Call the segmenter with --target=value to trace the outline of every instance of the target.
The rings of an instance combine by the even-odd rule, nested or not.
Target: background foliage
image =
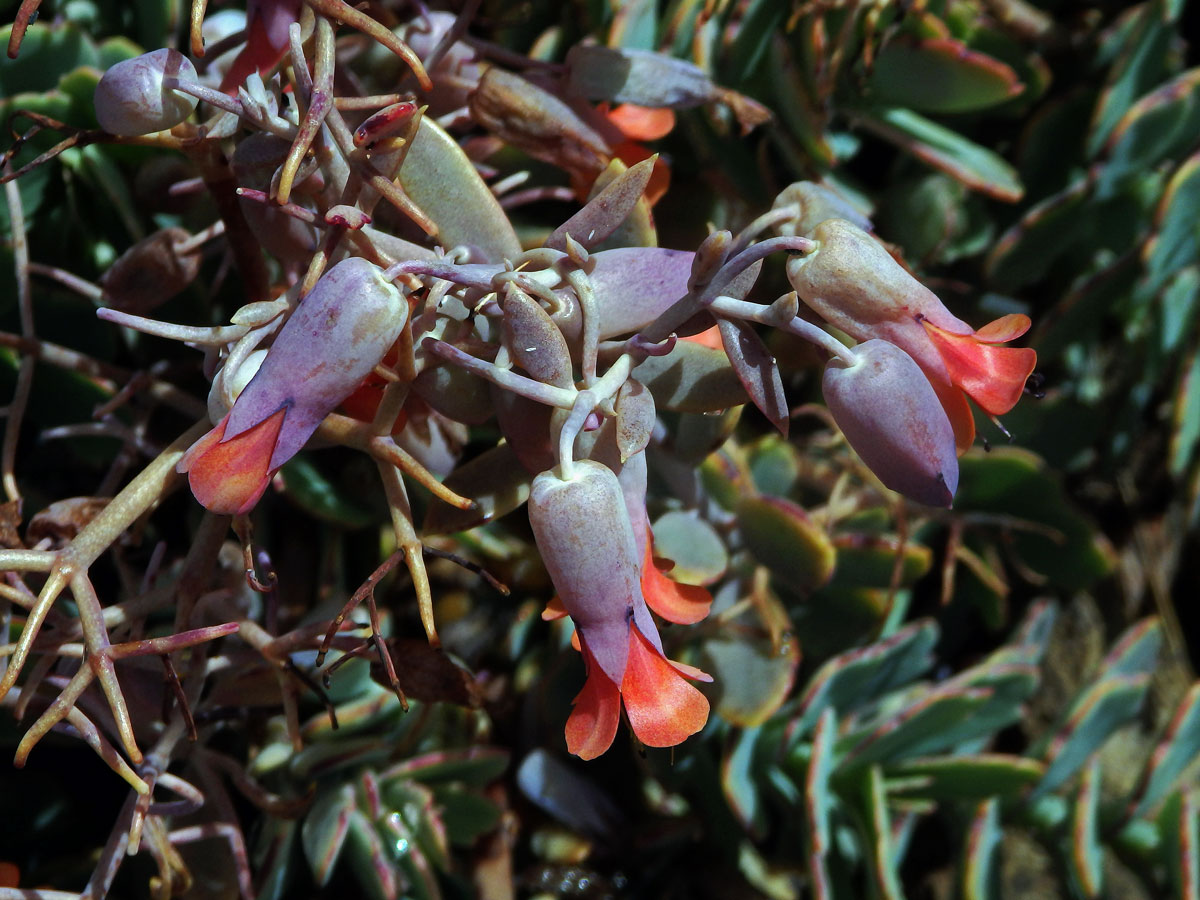
[[[200,742],[186,763],[212,802],[173,829],[230,822],[240,836],[182,844],[178,866],[137,856],[118,872],[114,896],[189,888],[188,896],[231,896],[239,887],[229,853],[242,839],[258,897],[363,891],[371,896],[1200,897],[1200,799],[1192,763],[1200,749],[1200,690],[1194,682],[1200,469],[1200,70],[1183,36],[1183,2],[1083,5],[1019,0],[875,4],[702,0],[484,3],[472,33],[553,61],[583,38],[688,57],[774,112],[773,121],[744,136],[723,106],[685,111],[660,145],[673,180],[654,217],[663,247],[695,247],[710,226],[738,229],[796,179],[826,179],[871,210],[877,229],[964,320],[1018,311],[1031,315],[1045,394],[1005,418],[1016,444],[983,422],[994,449],[969,453],[952,513],[917,512],[882,496],[817,414],[797,418],[789,441],[770,433],[757,415],[667,413],[675,443],[656,468],[655,541],[686,579],[711,586],[715,615],[686,640],[686,656],[715,675],[710,726],[675,751],[637,752],[623,735],[604,759],[584,766],[563,753],[561,723],[583,676],[562,629],[537,618],[550,592],[521,515],[429,542],[474,558],[512,589],[508,598],[450,564],[432,566],[444,641],[462,665],[430,662],[409,642],[402,666],[414,707],[405,714],[362,659],[344,666],[328,687],[338,730],[311,691],[298,696],[304,749],[294,752],[280,709],[280,664],[311,671],[311,652],[268,659],[248,647],[223,651],[238,674],[211,687]],[[91,303],[56,283],[37,281],[36,336],[114,366],[103,380],[39,363],[16,457],[24,508],[5,507],[0,532],[8,547],[68,536],[76,523],[52,501],[110,494],[191,421],[140,400],[101,412],[120,376],[147,370],[203,397],[196,353],[98,324]],[[256,543],[268,549],[279,588],[248,615],[296,625],[327,622],[380,559],[382,507],[359,458],[331,450],[301,454],[256,514]],[[162,189],[180,176],[177,161],[141,148],[92,144],[19,179],[34,261],[96,281],[130,245],[161,226],[201,229],[214,215],[204,201],[174,204]],[[19,769],[0,770],[0,821],[7,822],[0,883],[79,891],[121,812],[126,787],[78,741],[53,735]],[[0,114],[29,109],[92,128],[91,89],[112,62],[182,39],[187,11],[174,2],[48,2],[15,61],[0,61]],[[100,593],[122,596],[176,575],[199,521],[191,496],[173,495],[93,573]],[[241,300],[212,252],[200,277],[155,314],[176,322],[224,321]],[[771,338],[793,406],[819,400],[815,361],[789,341]],[[379,589],[396,641],[419,633],[407,583],[395,576]],[[19,334],[11,246],[0,249],[0,324]],[[512,213],[521,236],[545,234],[563,214],[539,203]],[[495,162],[553,185],[559,173],[509,148]],[[20,354],[11,339],[0,350],[0,396],[14,392]],[[0,751],[14,752],[23,728],[8,711],[0,717]],[[149,666],[130,673],[158,703],[161,675]],[[762,277],[782,287],[782,266]]]

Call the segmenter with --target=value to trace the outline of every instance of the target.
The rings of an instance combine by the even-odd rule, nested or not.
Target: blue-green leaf
[[[886,640],[848,652],[827,661],[812,678],[801,702],[799,733],[806,733],[826,707],[849,711],[892,689],[907,684],[929,668],[933,664],[932,650],[939,637],[938,627],[933,620],[922,620],[905,627]]]
[[[1193,684],[1176,709],[1161,740],[1148,761],[1139,786],[1135,791],[1131,805],[1131,817],[1141,816],[1166,795],[1186,768],[1200,756],[1200,683]]]
[[[1163,639],[1162,622],[1156,617],[1149,617],[1128,628],[1116,642],[1099,666],[1104,678],[1126,675],[1151,674],[1158,668],[1158,661]]]
[[[1200,125],[1200,69],[1191,69],[1160,86],[1136,102],[1117,122],[1108,140],[1108,160],[1099,170],[1097,193],[1101,199],[1110,197],[1128,177],[1150,169],[1169,156],[1190,150]]]
[[[1068,868],[1075,882],[1086,897],[1098,897],[1103,888],[1103,852],[1099,842],[1097,819],[1100,795],[1100,761],[1094,757],[1083,772],[1072,813],[1070,840],[1071,851],[1067,858]]]
[[[1147,272],[1145,285],[1142,289],[1146,295],[1153,295],[1178,271],[1184,267],[1193,265],[1200,254],[1200,224],[1194,212],[1200,206],[1200,153],[1196,153],[1184,161],[1172,175],[1165,188],[1157,212],[1157,230],[1143,253]]]
[[[876,894],[883,900],[903,900],[904,896],[899,877],[899,867],[893,844],[891,819],[888,813],[886,785],[880,766],[872,766],[868,771],[865,789],[868,816],[865,821],[869,829],[872,879]]]
[[[1165,70],[1170,46],[1174,34],[1162,0],[1150,0],[1128,11],[1134,18],[1124,36],[1124,44],[1115,65],[1111,68],[1107,84],[1101,93],[1088,142],[1088,150],[1091,155],[1097,154],[1104,145],[1117,123],[1137,98],[1157,84]]]
[[[350,828],[350,820],[355,811],[356,801],[352,784],[343,784],[340,788],[322,793],[307,814],[301,833],[302,843],[314,880],[320,887],[326,884],[340,855]]]
[[[1172,416],[1174,428],[1171,438],[1169,453],[1170,472],[1178,477],[1184,474],[1194,457],[1196,448],[1200,442],[1200,352],[1196,352],[1180,377]]]
[[[958,741],[957,733],[960,726],[978,713],[993,697],[992,691],[985,689],[939,689],[930,690],[927,696],[910,705],[883,722],[874,721],[866,728],[855,730],[843,736],[838,743],[838,751],[845,754],[838,767],[840,771],[849,771],[868,764],[894,761],[944,750]]]
[[[1023,196],[1024,190],[1015,168],[996,153],[908,109],[893,107],[866,111],[859,114],[862,125],[931,166],[951,176],[969,188],[1008,202],[1016,202]]]
[[[1049,765],[1045,776],[1035,790],[1032,800],[1057,788],[1079,769],[1107,740],[1115,730],[1135,717],[1140,709],[1149,685],[1149,676],[1144,674],[1103,679],[1091,685],[1075,703],[1064,725],[1053,737],[1044,756]]]
[[[999,821],[999,799],[991,799],[978,805],[968,831],[965,847],[965,858],[962,875],[962,887],[964,900],[993,900],[996,894],[992,886],[995,854],[1002,837]]]

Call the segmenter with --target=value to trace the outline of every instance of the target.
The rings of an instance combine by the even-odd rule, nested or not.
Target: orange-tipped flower
[[[965,397],[969,397],[992,416],[1006,413],[1016,404],[1037,361],[1034,349],[999,346],[1024,334],[1030,323],[1026,315],[1007,315],[977,330],[951,314],[936,295],[905,270],[877,240],[849,221],[834,218],[819,223],[808,235],[819,243],[814,253],[793,257],[787,265],[788,278],[800,297],[828,323],[858,340],[883,339],[901,348],[919,365],[933,387],[954,430],[959,454],[966,451],[974,440],[974,423]]]
[[[328,270],[290,316],[255,374],[220,423],[187,451],[176,468],[187,473],[196,499],[213,512],[230,515],[246,513],[258,501],[274,472],[301,449],[326,416],[364,381],[397,338],[406,321],[409,306],[398,290],[383,278],[380,268],[365,260],[350,257]]]
[[[711,681],[711,677],[695,669],[671,661],[634,626],[629,627],[625,672],[619,686],[607,675],[589,650],[585,639],[580,640],[587,670],[585,686],[574,700],[574,707],[566,723],[565,734],[569,752],[587,761],[599,756],[609,748],[615,736],[623,706],[634,734],[645,745],[659,748],[676,746],[703,728],[709,713],[709,702],[687,679]]]
[[[709,591],[703,587],[676,582],[666,574],[669,568],[660,564],[653,554],[652,541],[647,539],[640,584],[645,601],[654,612],[671,622],[678,624],[694,624],[704,619],[709,613],[713,600]]]
[[[529,500],[529,515],[537,545],[565,609],[574,622],[587,669],[587,679],[566,725],[567,750],[585,759],[596,758],[612,745],[623,705],[635,735],[648,746],[673,747],[701,729],[708,718],[709,702],[687,679],[711,680],[702,672],[670,662],[664,655],[658,631],[643,595],[637,543],[617,476],[599,462],[583,460],[572,463],[567,473],[543,472],[534,479]]]

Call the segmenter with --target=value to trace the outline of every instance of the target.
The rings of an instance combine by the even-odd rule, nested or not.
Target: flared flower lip
[[[587,680],[576,698],[565,729],[568,751],[584,760],[594,759],[608,750],[616,735],[622,709],[636,738],[644,745],[658,748],[673,747],[700,731],[707,722],[710,709],[708,699],[687,680],[712,681],[711,677],[695,668],[670,660],[631,622],[628,633],[628,663],[619,687],[596,662],[584,638],[580,641],[587,671]]]

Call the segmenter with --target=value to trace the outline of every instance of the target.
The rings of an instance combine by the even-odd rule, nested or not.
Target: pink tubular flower
[[[974,423],[967,396],[990,415],[1006,414],[1017,402],[1037,361],[1034,349],[999,346],[1020,337],[1030,326],[1027,315],[1009,314],[977,330],[951,314],[938,298],[898,263],[881,244],[856,225],[841,219],[826,219],[808,234],[819,246],[811,255],[793,257],[787,264],[787,275],[798,296],[827,322],[859,341],[883,339],[903,349],[919,366],[932,385],[953,428],[959,454],[966,451],[974,440]]]
[[[324,418],[359,386],[392,345],[406,322],[408,306],[400,291],[383,279],[380,268],[361,258],[349,258],[332,267],[301,302],[280,331],[257,373],[238,397],[228,415],[187,451],[176,468],[188,474],[191,488],[198,501],[214,513],[245,514],[257,503],[275,471],[300,450]]]
[[[605,753],[615,736],[623,706],[636,738],[651,747],[675,746],[705,726],[710,703],[687,679],[712,680],[701,671],[666,659],[655,623],[642,593],[637,543],[617,478],[610,469],[592,460],[575,461],[562,477],[555,471],[543,472],[533,481],[528,510],[537,545],[567,613],[572,617],[587,670],[587,681],[576,699],[565,729],[568,751],[587,760]]]

